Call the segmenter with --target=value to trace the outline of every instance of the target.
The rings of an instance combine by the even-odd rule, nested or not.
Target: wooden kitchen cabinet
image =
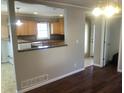
[[[31,35],[36,35],[37,33],[37,23],[34,21],[29,21],[28,26],[28,34]]]
[[[64,34],[64,20],[62,19],[58,19],[60,20],[56,22],[52,22],[51,25],[51,34]]]
[[[63,34],[64,34],[64,19],[60,19],[59,21],[60,25],[60,33]]]
[[[60,34],[60,26],[59,22],[53,22],[52,25],[53,25],[53,29],[52,34]]]
[[[29,35],[36,35],[37,33],[37,22],[33,21],[21,20],[23,23],[21,26],[16,26],[16,33],[18,36]]]

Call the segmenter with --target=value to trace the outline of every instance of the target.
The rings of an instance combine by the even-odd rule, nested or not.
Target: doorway
[[[84,67],[87,67],[93,65],[94,55],[94,47],[95,35],[95,31],[94,26],[91,21],[91,19],[86,17],[85,22],[85,31],[84,36],[85,34],[85,38],[84,41],[85,39],[84,43],[85,41],[84,46],[84,56],[85,54],[84,59]]]
[[[121,28],[121,19],[122,21],[121,17],[114,17],[110,19],[107,19],[105,22],[104,38],[103,41],[104,39],[103,50],[103,65],[104,67],[110,65],[115,66],[117,69],[118,62],[119,48],[120,42]]]

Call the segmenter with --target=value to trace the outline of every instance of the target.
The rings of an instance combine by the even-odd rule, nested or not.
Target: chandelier
[[[16,22],[17,27],[18,26],[21,26],[23,24],[19,18]],[[17,9],[17,13],[19,13],[19,8],[20,10],[19,6]]]
[[[104,1],[100,1],[98,5],[96,5],[98,6],[94,8],[92,12],[92,13],[94,16],[98,16],[103,15],[107,17],[110,17],[114,15],[119,13],[121,9],[120,10],[120,5],[118,0],[106,0]]]

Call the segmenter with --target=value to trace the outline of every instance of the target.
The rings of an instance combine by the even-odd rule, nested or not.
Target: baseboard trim
[[[102,65],[98,64],[94,64],[92,65],[102,68],[100,67],[104,67]]]
[[[54,78],[42,83],[35,85],[31,87],[30,87],[17,91],[17,93],[24,93],[33,89],[40,87],[44,85],[49,84],[58,80],[62,79],[71,75],[75,74],[84,70],[84,68],[80,69],[79,69],[66,74],[58,77]]]
[[[119,72],[122,72],[122,70],[120,69],[116,70]]]

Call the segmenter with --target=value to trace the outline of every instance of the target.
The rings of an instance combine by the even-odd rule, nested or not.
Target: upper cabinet
[[[61,34],[64,34],[64,19],[60,19],[59,22],[60,20],[60,30]]]
[[[25,20],[21,20],[23,24],[19,26],[16,26],[16,32],[17,36],[21,36],[32,35],[37,35],[37,23],[39,22],[35,21]],[[59,18],[59,19],[56,20],[58,21],[53,21],[49,22],[50,26],[49,24],[50,33],[53,34],[59,34],[63,35],[64,33],[64,19],[63,18]]]
[[[51,34],[64,34],[64,19],[62,18],[57,21],[51,23]]]
[[[37,22],[36,21],[22,20],[23,24],[20,26],[16,26],[16,33],[18,36],[29,35],[36,35],[37,33]]]

